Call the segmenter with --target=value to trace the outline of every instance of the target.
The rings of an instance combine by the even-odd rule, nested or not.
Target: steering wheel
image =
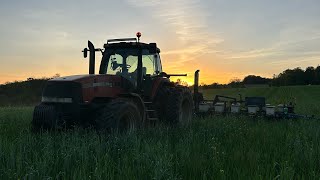
[[[112,70],[115,70],[119,67],[123,65],[124,64],[120,64],[116,62],[118,61],[113,61],[112,60],[111,65]],[[131,65],[127,64],[126,67],[127,69],[131,68]]]
[[[113,71],[117,69],[121,64],[118,64],[117,61],[112,61],[111,63],[111,67],[110,67]]]

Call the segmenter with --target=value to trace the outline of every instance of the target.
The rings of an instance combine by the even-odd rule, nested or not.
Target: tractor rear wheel
[[[109,103],[98,111],[97,114],[95,121],[95,126],[98,131],[115,132],[119,133],[126,132],[131,132],[138,128],[142,118],[141,119],[140,113],[136,105],[133,103],[129,101],[123,100],[117,100]]]
[[[170,93],[170,88],[164,85],[159,88],[156,96],[153,103],[155,106],[155,110],[156,108],[157,115],[161,122],[166,120],[166,115],[168,100]]]
[[[172,88],[172,92],[170,96],[169,95],[167,110],[167,121],[174,124],[181,125],[187,125],[191,122],[193,113],[193,105],[192,94],[190,90],[188,88],[184,87],[179,87],[177,88]]]

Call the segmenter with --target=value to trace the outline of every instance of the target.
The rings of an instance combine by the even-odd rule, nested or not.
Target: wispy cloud
[[[301,57],[286,59],[281,59],[277,61],[269,62],[266,63],[268,64],[280,66],[278,65],[293,65],[298,66],[302,64],[300,63],[308,62],[310,66],[311,64],[312,66],[312,62],[318,62],[319,65],[320,61],[320,53],[317,54],[319,55],[313,55],[309,57]]]
[[[276,43],[269,47],[259,49],[255,49],[247,51],[238,52],[226,51],[225,51],[219,54],[227,59],[232,60],[232,59],[248,61],[261,58],[270,57],[274,58],[278,56],[294,56],[292,55],[299,56],[305,56],[317,54],[318,52],[313,51],[309,51],[306,49],[299,51],[293,51],[292,48],[293,48],[300,45],[304,45],[309,42],[316,41],[320,40],[320,34],[316,34],[303,39],[284,41],[280,41]]]
[[[128,0],[128,2],[134,6],[139,7],[146,9],[146,7],[150,8],[152,16],[158,20],[162,21],[162,24],[169,27],[176,35],[182,47],[176,50],[165,52],[161,54],[181,54],[179,53],[192,54],[196,53],[199,55],[206,53],[210,51],[213,52],[212,49],[216,44],[223,42],[223,39],[219,37],[208,31],[206,19],[208,17],[206,13],[203,9],[200,4],[200,0],[164,0],[160,1],[154,0],[147,1],[141,0]]]

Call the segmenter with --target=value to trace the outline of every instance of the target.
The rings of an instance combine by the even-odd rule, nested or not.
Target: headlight
[[[49,97],[42,97],[42,102],[47,102],[62,103],[72,103],[72,98],[63,98]]]

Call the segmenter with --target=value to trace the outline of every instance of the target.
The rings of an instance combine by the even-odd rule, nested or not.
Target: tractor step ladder
[[[152,122],[158,121],[159,119],[155,110],[152,102],[144,102],[146,109],[146,111],[147,119]]]

